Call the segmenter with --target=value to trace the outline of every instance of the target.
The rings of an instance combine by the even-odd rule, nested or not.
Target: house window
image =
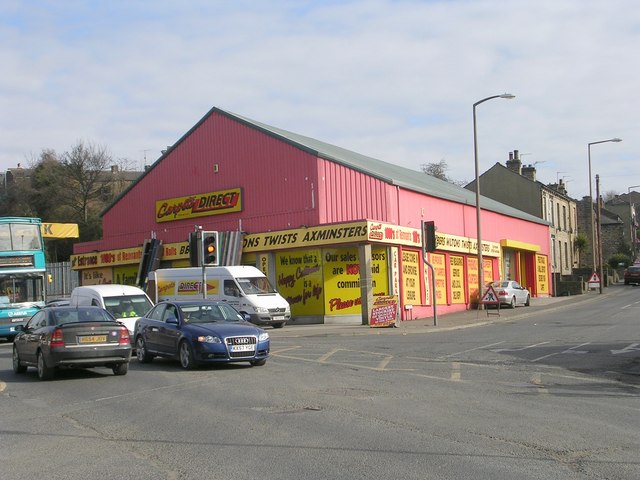
[[[562,207],[563,213],[563,230],[566,231],[567,231],[567,215],[566,206],[563,205]]]
[[[569,266],[569,257],[568,242],[565,242],[564,246],[565,254],[565,266],[568,270]]]

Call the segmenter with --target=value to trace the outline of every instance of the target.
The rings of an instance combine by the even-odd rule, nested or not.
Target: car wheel
[[[274,323],[273,326],[275,328],[283,328],[285,324],[285,322],[281,322],[279,323]]]
[[[144,340],[140,335],[136,340],[136,356],[137,360],[141,363],[148,363],[152,361],[153,357],[151,354],[149,354],[146,348],[146,344]]]
[[[113,366],[112,368],[114,375],[118,376],[127,374],[129,365],[128,362],[124,362],[126,363],[121,363]]]
[[[38,351],[37,358],[37,368],[38,378],[43,381],[52,379],[54,375],[54,368],[47,366],[42,351]]]
[[[527,307],[530,306],[530,295],[528,295],[526,299],[526,301],[524,305]]]
[[[180,363],[182,368],[186,370],[192,369],[195,367],[195,363],[192,348],[186,340],[183,340],[179,346],[179,357]]]
[[[255,360],[250,362],[251,365],[254,366],[263,366],[265,365],[267,360],[266,359],[262,359],[260,360]]]
[[[16,346],[14,344],[13,349],[13,353],[12,357],[13,363],[13,369],[14,373],[19,374],[25,373],[27,369],[27,367],[21,364],[18,351]]]
[[[515,296],[513,296],[510,303],[510,308],[515,309],[516,307],[516,300]]]

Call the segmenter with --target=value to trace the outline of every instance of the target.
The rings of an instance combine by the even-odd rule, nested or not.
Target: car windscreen
[[[115,321],[103,309],[97,308],[79,308],[75,309],[61,309],[53,311],[52,314],[56,325],[61,325],[69,323],[88,322],[92,322]]]
[[[245,295],[252,294],[272,294],[277,292],[275,290],[269,282],[266,277],[243,277],[235,279],[237,282],[245,294]]]
[[[195,304],[184,304],[179,307],[182,312],[183,318],[186,323],[227,323],[240,322],[244,321],[243,317],[231,306],[224,304]]]

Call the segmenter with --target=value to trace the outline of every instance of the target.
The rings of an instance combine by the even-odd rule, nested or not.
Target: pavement
[[[436,325],[431,317],[421,319],[407,320],[398,322],[397,327],[373,328],[367,325],[347,324],[349,325],[323,324],[300,325],[288,324],[283,329],[270,329],[269,334],[274,338],[340,335],[366,335],[428,333],[454,330],[520,319],[542,312],[546,312],[568,308],[578,303],[595,301],[607,295],[607,289],[601,294],[597,291],[588,291],[581,295],[569,296],[532,298],[530,307],[519,306],[514,309],[503,307],[499,309],[491,308],[487,310],[468,310],[440,315],[437,311]]]

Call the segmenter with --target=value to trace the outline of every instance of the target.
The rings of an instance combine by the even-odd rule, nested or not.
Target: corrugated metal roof
[[[424,173],[386,162],[308,137],[252,120],[242,116],[216,109],[220,113],[237,119],[248,125],[281,138],[289,143],[311,152],[318,156],[341,164],[399,187],[462,204],[476,205],[475,193],[466,189]],[[540,224],[549,225],[545,220],[481,195],[481,203],[482,209]]]
[[[207,114],[170,148],[138,179],[137,184],[152,169],[158,164],[179,144],[183,141],[211,116],[215,113],[226,116],[281,140],[315,155],[343,165],[393,185],[413,191],[459,203],[475,206],[475,193],[466,189],[424,173],[389,163],[370,157],[309,137],[268,125],[236,114],[213,107]],[[549,225],[549,223],[539,218],[481,195],[481,203],[482,209],[540,224]],[[135,184],[129,186],[114,202],[101,213],[102,216],[131,189]]]

